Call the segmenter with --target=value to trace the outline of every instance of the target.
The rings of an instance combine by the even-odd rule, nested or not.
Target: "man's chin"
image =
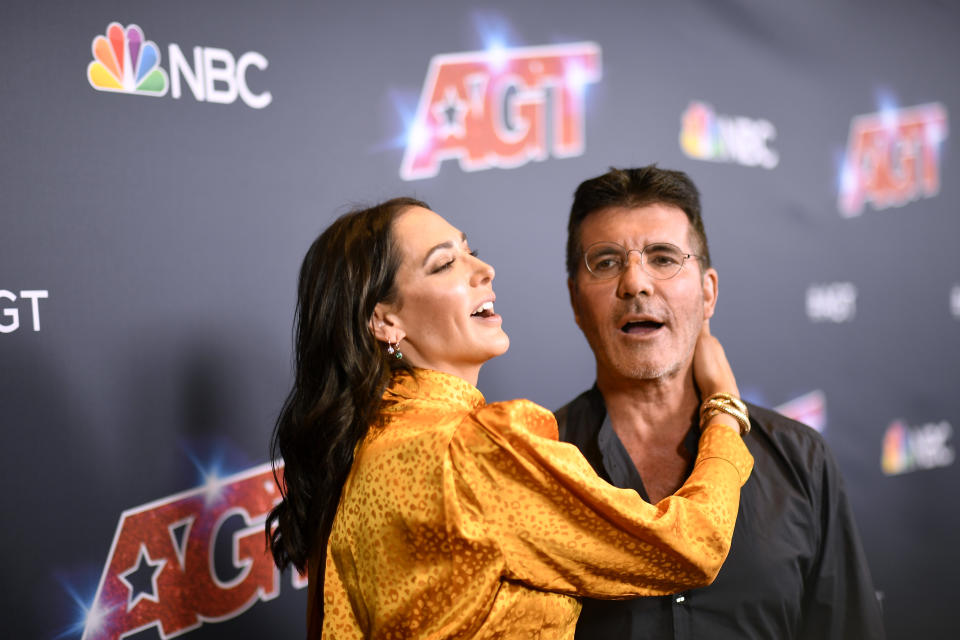
[[[636,362],[629,363],[623,363],[617,367],[617,373],[623,377],[637,381],[662,381],[677,376],[681,368],[678,363]]]

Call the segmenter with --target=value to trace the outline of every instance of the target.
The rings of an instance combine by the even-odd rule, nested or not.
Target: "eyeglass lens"
[[[642,269],[651,276],[660,279],[666,279],[675,276],[683,265],[686,255],[677,246],[667,243],[649,244],[641,250],[631,250],[640,253]],[[603,279],[617,277],[627,269],[629,251],[617,243],[598,243],[588,247],[585,257],[588,270],[597,277]]]

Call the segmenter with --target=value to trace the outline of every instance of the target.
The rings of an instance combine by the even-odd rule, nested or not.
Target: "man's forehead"
[[[638,239],[647,239],[677,242],[686,241],[691,227],[687,216],[684,211],[677,206],[665,203],[653,203],[637,207],[608,207],[589,214],[584,220],[581,226],[581,236],[585,246],[597,241],[605,240],[620,241]],[[649,238],[652,235],[664,237]]]

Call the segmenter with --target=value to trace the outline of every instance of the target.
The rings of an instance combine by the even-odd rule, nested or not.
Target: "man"
[[[696,187],[685,173],[650,167],[614,170],[579,185],[569,219],[567,251],[568,288],[575,317],[596,358],[596,385],[556,412],[562,439],[578,446],[600,475],[619,487],[635,489],[652,504],[675,492],[689,474],[697,452],[699,394],[692,375],[692,358],[701,324],[713,315],[718,293],[718,274],[711,266]],[[756,462],[752,477],[744,486],[731,551],[716,581],[711,586],[670,596],[618,601],[585,601],[577,629],[577,638],[766,639],[777,640],[806,639],[864,640],[884,637],[879,607],[838,468],[818,432],[766,409],[749,405],[751,431],[743,437]]]

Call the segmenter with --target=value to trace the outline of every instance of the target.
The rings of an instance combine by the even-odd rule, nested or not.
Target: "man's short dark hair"
[[[577,188],[569,217],[566,256],[566,265],[569,278],[574,279],[582,256],[581,237],[581,227],[584,220],[591,214],[607,208],[635,208],[660,203],[679,207],[687,216],[691,227],[693,251],[702,258],[698,261],[702,271],[710,267],[709,249],[701,215],[699,192],[692,180],[684,172],[659,168],[654,164],[645,167],[624,169],[611,168],[606,174],[584,181]]]

